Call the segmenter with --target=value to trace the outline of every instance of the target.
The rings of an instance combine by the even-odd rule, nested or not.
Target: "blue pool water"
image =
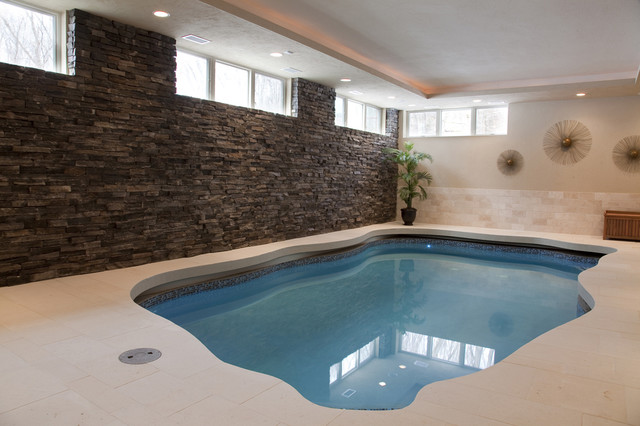
[[[352,409],[393,409],[408,406],[421,388],[430,383],[472,373],[495,364],[535,337],[584,313],[584,303],[579,303],[578,273],[597,263],[597,256],[570,254],[534,248],[517,248],[472,242],[414,238],[378,241],[347,253],[292,262],[231,279],[207,282],[197,286],[173,291],[147,300],[142,305],[188,330],[224,362],[280,378],[294,387],[308,400],[323,406]]]

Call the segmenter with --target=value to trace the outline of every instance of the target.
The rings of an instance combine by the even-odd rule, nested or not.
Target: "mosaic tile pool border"
[[[284,262],[269,266],[242,274],[226,278],[220,278],[173,289],[151,297],[138,304],[147,309],[167,301],[184,296],[237,285],[269,274],[283,269],[288,268],[341,260],[355,256],[370,248],[393,244],[398,248],[413,248],[417,245],[425,245],[441,254],[456,254],[455,250],[466,249],[465,255],[476,256],[489,253],[502,256],[507,254],[517,256],[528,255],[530,259],[551,264],[562,265],[571,264],[582,270],[595,266],[602,255],[547,248],[491,242],[424,237],[401,237],[397,236],[368,242],[349,250],[336,253],[321,254]]]

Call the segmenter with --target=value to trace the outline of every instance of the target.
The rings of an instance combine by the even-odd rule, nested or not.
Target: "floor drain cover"
[[[143,364],[151,362],[156,360],[161,357],[161,353],[159,350],[150,348],[139,348],[126,351],[119,356],[119,360],[124,363],[129,364]]]

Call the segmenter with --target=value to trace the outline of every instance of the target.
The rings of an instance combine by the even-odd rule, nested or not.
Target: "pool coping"
[[[469,255],[473,257],[484,255],[492,256],[515,255],[524,262],[539,262],[552,268],[560,267],[567,262],[580,271],[593,267],[604,254],[561,249],[550,246],[496,243],[473,239],[434,237],[427,235],[394,235],[381,238],[377,236],[360,244],[348,247],[343,250],[302,253],[300,258],[283,260],[277,258],[271,264],[239,272],[232,270],[216,276],[200,276],[168,283],[149,289],[150,295],[140,294],[132,298],[141,306],[152,311],[154,306],[183,297],[239,285],[285,269],[332,262],[338,262],[359,255],[367,249],[382,248],[389,245],[396,247],[401,244],[403,248],[418,249],[427,244],[429,248],[434,247],[433,251],[438,254]],[[585,292],[583,287],[578,285],[578,305],[590,310],[591,306],[585,299],[585,297],[593,303],[592,298]],[[160,287],[162,291],[154,291]]]
[[[0,288],[1,307],[21,313],[2,316],[0,323],[0,348],[22,359],[0,386],[0,396],[9,402],[0,403],[0,421],[47,418],[46,402],[57,401],[56,408],[72,418],[76,407],[86,404],[85,411],[107,423],[132,424],[155,421],[159,424],[207,424],[207,414],[229,421],[224,424],[363,424],[395,422],[405,424],[640,424],[640,308],[640,243],[599,239],[599,237],[422,224],[407,228],[398,223],[388,223],[293,240],[110,271]],[[413,404],[403,409],[383,412],[341,410],[319,407],[309,402],[283,381],[222,363],[187,332],[133,303],[134,296],[165,281],[183,279],[190,275],[250,267],[310,251],[342,249],[377,236],[400,234],[478,239],[486,241],[548,245],[569,250],[585,250],[607,253],[596,266],[580,274],[580,283],[593,297],[595,305],[590,313],[546,333],[522,347],[499,364],[472,375],[431,384],[421,390]],[[130,370],[110,360],[132,347],[156,347],[164,353],[159,360]],[[66,370],[50,371],[19,350],[27,343],[38,347],[50,364],[69,354],[64,363]],[[27,385],[54,389],[48,394],[14,391]],[[25,327],[25,310],[47,326]],[[87,358],[92,353],[105,361],[108,369]],[[82,327],[68,319],[83,315]],[[45,330],[57,330],[46,336]]]

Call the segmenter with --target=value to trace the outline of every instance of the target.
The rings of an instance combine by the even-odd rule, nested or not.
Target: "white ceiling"
[[[542,100],[573,99],[577,92],[586,92],[588,97],[617,96],[637,96],[640,92],[640,0],[281,0],[29,0],[29,4],[57,11],[79,8],[98,15],[175,37],[179,47],[285,77],[300,77],[334,87],[339,94],[384,107],[410,109],[465,106],[475,99],[483,100],[478,105]],[[210,39],[211,43],[201,46],[182,40],[187,33]],[[164,19],[153,17],[152,12],[158,9],[167,10],[172,16]],[[274,59],[268,54],[288,50],[294,53]],[[288,67],[299,69],[301,73],[291,74],[281,70]],[[342,77],[352,78],[350,83],[339,82]]]

